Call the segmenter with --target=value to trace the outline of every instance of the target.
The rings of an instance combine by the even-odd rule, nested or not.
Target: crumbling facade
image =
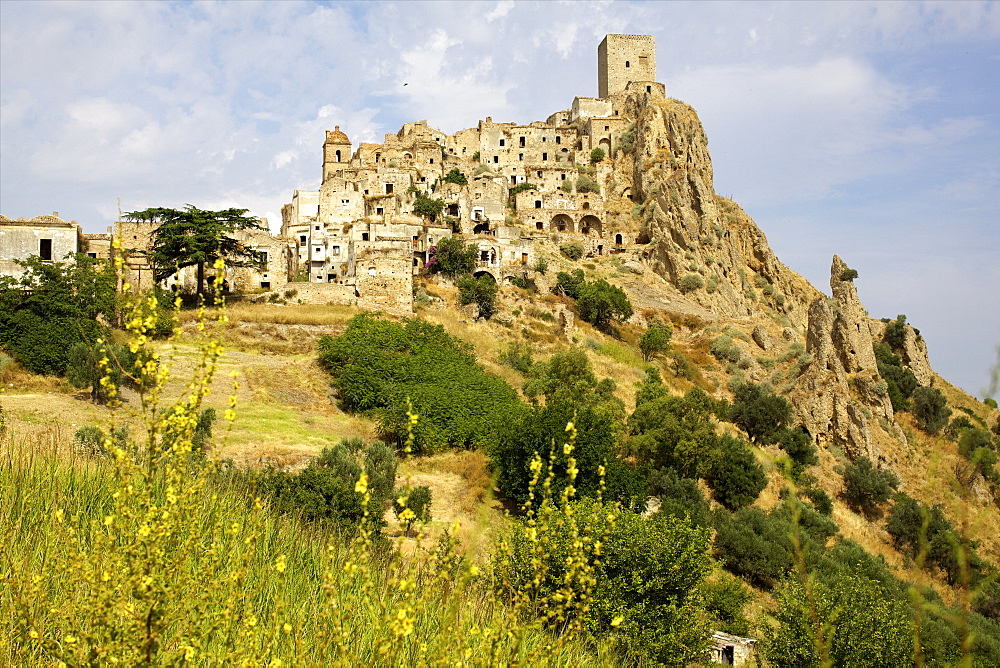
[[[576,97],[570,108],[530,124],[500,123],[489,117],[470,128],[448,135],[422,121],[407,123],[397,133],[385,135],[383,143],[353,143],[339,126],[325,134],[322,179],[319,191],[296,190],[282,211],[282,237],[291,242],[292,276],[299,281],[354,286],[357,298],[409,307],[412,276],[426,264],[434,244],[456,232],[479,247],[478,270],[504,282],[535,265],[536,241],[580,240],[590,254],[600,254],[641,240],[631,214],[630,189],[615,184],[614,161],[621,139],[633,125],[626,108],[664,97],[663,85],[655,82],[655,44],[652,36],[608,35],[599,47],[599,97]],[[414,212],[419,200],[428,197],[442,201],[443,212],[431,220]]]
[[[24,218],[14,219],[0,215],[0,275],[20,277],[24,269],[15,261],[37,256],[44,262],[61,262],[77,253],[82,253],[95,258],[109,258],[111,250],[111,234],[94,234],[84,233],[76,221],[67,221],[60,218],[57,211],[49,215],[43,215],[28,219]]]
[[[655,82],[655,44],[652,36],[608,35],[598,48],[598,97],[576,97],[569,108],[528,124],[496,122],[490,117],[451,136],[421,121],[406,123],[398,132],[385,135],[382,143],[354,143],[338,126],[325,133],[320,189],[294,191],[290,202],[283,207],[280,236],[255,233],[242,240],[264,257],[263,268],[227,270],[226,285],[230,290],[289,291],[305,283],[316,285],[302,292],[314,301],[358,301],[407,310],[412,308],[412,277],[426,265],[435,246],[450,235],[460,233],[479,248],[477,271],[503,283],[535,267],[537,242],[581,241],[588,253],[596,255],[643,241],[632,215],[630,180],[615,169],[624,137],[629,151],[634,142],[636,110],[664,96],[663,85]],[[154,226],[141,222],[119,222],[116,231],[124,249],[129,281],[141,287],[151,287],[154,277],[144,254],[150,247]],[[33,231],[11,231],[7,244],[18,258],[28,251],[53,255],[80,247],[76,231],[54,226],[46,241]],[[194,289],[194,269],[184,270],[166,280],[164,288]],[[444,209],[436,216],[418,215],[420,202],[429,199],[440,201]],[[110,240],[93,242],[108,253]]]

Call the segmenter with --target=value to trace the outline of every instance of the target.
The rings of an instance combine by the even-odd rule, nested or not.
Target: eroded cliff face
[[[635,116],[636,147],[624,160],[618,176],[631,188],[634,204],[632,214],[638,220],[640,235],[650,241],[644,257],[654,270],[683,292],[686,298],[724,317],[746,317],[771,308],[801,330],[806,325],[809,303],[821,295],[802,277],[782,264],[771,250],[764,234],[735,202],[716,195],[705,133],[694,110],[686,104],[670,99],[646,101],[629,109]]]
[[[838,446],[852,459],[863,455],[877,462],[881,457],[876,430],[905,444],[907,439],[895,420],[886,385],[878,373],[875,357],[871,324],[851,280],[845,277],[846,264],[838,257],[833,257],[830,284],[833,298],[820,297],[809,305],[806,341],[806,352],[813,357],[789,394],[800,422],[821,446]]]
[[[885,438],[907,441],[896,422],[885,384],[878,373],[873,342],[880,339],[885,327],[867,316],[845,263],[835,255],[831,268],[830,299],[777,259],[761,230],[737,204],[714,193],[712,166],[704,130],[692,107],[675,100],[629,99],[622,110],[635,120],[635,149],[617,160],[614,177],[617,187],[630,189],[633,199],[632,217],[638,220],[640,235],[649,241],[644,260],[690,301],[726,319],[769,319],[793,326],[785,328],[786,338],[798,338],[804,330],[808,353],[813,357],[788,394],[798,413],[798,420],[820,446],[838,446],[852,458],[864,455],[876,460],[882,459],[878,443]],[[906,339],[920,373],[930,379],[931,373],[922,343],[915,335]],[[753,336],[762,349],[769,347],[765,329]]]

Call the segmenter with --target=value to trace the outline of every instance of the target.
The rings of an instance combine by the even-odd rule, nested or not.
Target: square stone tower
[[[598,47],[598,74],[599,98],[606,98],[614,94],[625,92],[628,83],[634,81],[656,81],[655,46],[654,36],[648,35],[630,35],[608,34]]]

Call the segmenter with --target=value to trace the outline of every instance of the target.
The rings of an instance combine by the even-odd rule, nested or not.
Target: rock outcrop
[[[933,379],[933,372],[930,366],[927,348],[924,340],[911,325],[905,323],[902,356],[903,363],[908,366],[919,384],[923,386],[929,386]]]
[[[634,202],[632,217],[638,220],[640,238],[650,241],[643,254],[649,267],[685,292],[685,298],[723,317],[746,317],[768,310],[785,317],[801,330],[806,324],[808,304],[821,295],[801,276],[787,268],[773,253],[764,234],[737,204],[714,193],[712,165],[703,128],[693,108],[673,99],[636,101],[625,105],[625,113],[635,119],[635,144],[630,160],[620,160],[614,175],[616,186],[629,188]]]
[[[877,370],[868,318],[851,282],[843,278],[846,265],[835,255],[831,270],[831,285],[835,299],[818,298],[809,306],[806,351],[813,357],[797,381],[790,394],[801,424],[820,446],[839,446],[851,459],[865,455],[875,461],[881,459],[873,434],[873,429],[881,429],[905,443],[905,436],[896,423],[886,387]]]

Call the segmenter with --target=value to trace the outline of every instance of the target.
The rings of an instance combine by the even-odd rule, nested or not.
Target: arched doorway
[[[602,224],[599,218],[593,215],[585,215],[580,221],[580,233],[592,236],[600,236],[602,232]]]
[[[615,244],[619,246],[623,244],[623,238],[622,234],[619,233],[615,235]]]
[[[550,230],[561,232],[575,232],[575,227],[572,218],[565,214],[558,214],[552,218],[550,225]]]

